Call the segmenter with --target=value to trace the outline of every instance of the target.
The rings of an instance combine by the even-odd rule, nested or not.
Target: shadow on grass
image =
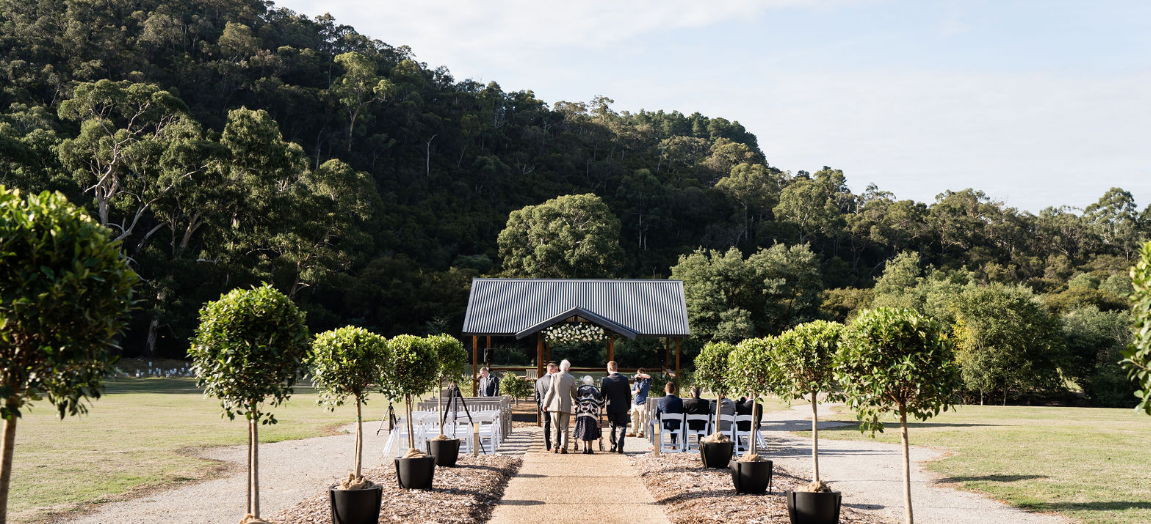
[[[118,377],[105,380],[105,393],[110,395],[131,393],[144,394],[191,394],[202,395],[203,391],[196,385],[196,377],[164,377],[130,378]],[[300,383],[293,387],[293,394],[314,394],[315,390],[310,384]]]
[[[1016,482],[1026,480],[1045,479],[1050,477],[1043,475],[1003,475],[994,474],[983,476],[959,476],[943,478],[938,481],[942,483],[961,482]]]
[[[1146,510],[1151,509],[1151,502],[1143,501],[1099,501],[1095,502],[1089,502],[1033,503],[1024,503],[1018,504],[1021,508],[1032,511],[1045,512],[1080,511],[1090,511],[1109,512],[1129,510]]]

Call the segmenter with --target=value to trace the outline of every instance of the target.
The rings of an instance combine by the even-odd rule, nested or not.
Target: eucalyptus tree
[[[598,196],[590,194],[560,196],[539,205],[529,206],[510,212],[506,227],[498,236],[499,252],[507,275],[539,278],[589,278],[612,276],[619,265],[622,252],[619,246],[620,222]]]

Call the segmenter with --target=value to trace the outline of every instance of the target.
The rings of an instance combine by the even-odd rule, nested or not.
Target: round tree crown
[[[697,385],[716,394],[725,395],[730,391],[729,376],[729,356],[735,347],[730,344],[723,342],[709,342],[703,348],[695,360],[695,370],[694,379]]]
[[[205,392],[220,399],[224,414],[231,418],[241,414],[250,419],[267,417],[266,423],[276,423],[270,414],[253,411],[254,406],[270,399],[271,406],[277,406],[291,395],[293,386],[302,376],[309,347],[309,337],[304,315],[287,296],[266,284],[250,289],[235,289],[201,308],[200,321],[189,354],[193,358],[199,386],[205,388]]]
[[[818,320],[800,325],[778,336],[778,342],[773,349],[780,373],[776,391],[782,397],[793,399],[801,398],[812,391],[831,392],[836,389],[834,377],[835,365],[834,360],[840,346],[843,335],[844,325],[838,323]]]
[[[438,382],[440,368],[436,358],[436,352],[427,339],[406,334],[396,336],[388,342],[389,348],[389,361],[381,381],[381,385],[386,394],[391,398],[422,395],[435,387]]]
[[[366,401],[367,393],[383,374],[383,369],[388,359],[388,346],[386,338],[359,327],[348,326],[322,333],[316,336],[312,344],[312,352],[309,362],[312,369],[313,385],[321,392],[318,401],[330,410],[342,404],[347,397],[351,396],[361,401]]]
[[[18,191],[0,187],[0,327],[0,370],[4,370],[0,396],[17,402],[0,406],[0,419],[20,417],[20,409],[33,399],[45,398],[56,407],[60,417],[86,412],[84,398],[100,398],[103,378],[117,359],[112,353],[115,336],[122,332],[123,323],[133,303],[133,287],[138,279],[121,254],[119,242],[112,240],[112,232],[69,203],[62,194],[46,192],[23,199]]]

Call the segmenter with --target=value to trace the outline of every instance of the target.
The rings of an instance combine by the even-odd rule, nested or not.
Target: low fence
[[[464,406],[466,406],[469,412],[496,410],[500,411],[501,431],[501,437],[508,437],[512,429],[512,398],[508,396],[501,396],[497,397],[462,397],[464,405],[459,405],[460,398],[454,399],[443,398],[442,403],[446,413],[455,407],[459,408],[456,417],[467,417],[464,413]],[[417,411],[438,411],[440,406],[436,399],[417,402]]]

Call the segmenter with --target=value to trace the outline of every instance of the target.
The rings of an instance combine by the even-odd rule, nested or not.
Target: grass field
[[[14,522],[40,522],[50,513],[72,511],[90,502],[114,499],[139,488],[199,479],[212,474],[214,463],[193,456],[198,448],[247,443],[245,421],[221,418],[217,400],[205,399],[192,378],[122,378],[108,382],[106,394],[91,406],[89,415],[58,420],[51,406],[41,401],[18,422],[9,513]],[[354,407],[344,406],[331,414],[315,404],[316,394],[310,387],[298,387],[289,402],[273,410],[279,424],[260,427],[261,443],[316,437],[354,420]],[[369,401],[364,416],[379,419],[386,411],[387,401],[381,397]]]
[[[1144,524],[1151,520],[1151,417],[1126,409],[1067,408],[1009,406],[960,406],[957,411],[946,413],[928,421],[908,425],[911,444],[937,447],[953,452],[949,457],[930,463],[927,467],[961,486],[1030,510],[1057,513],[1089,523]],[[870,438],[858,432],[858,426],[820,431],[821,438],[860,440]],[[884,434],[877,434],[878,441],[899,443],[898,420],[891,420]],[[839,413],[826,419],[855,422],[853,413]]]

